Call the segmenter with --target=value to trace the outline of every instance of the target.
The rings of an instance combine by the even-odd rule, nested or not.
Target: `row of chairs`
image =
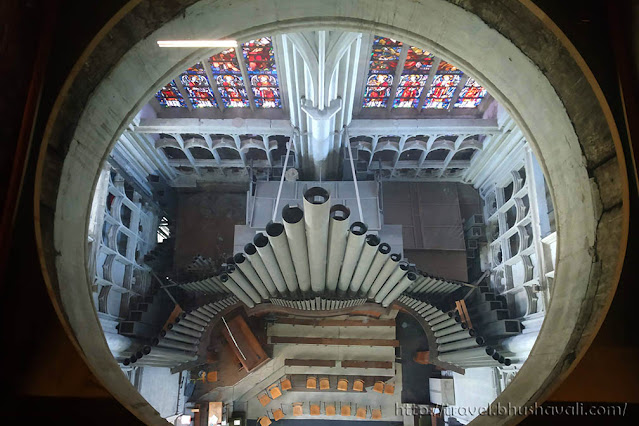
[[[373,391],[379,393],[394,394],[394,384],[381,381],[377,381],[372,388]],[[349,385],[349,380],[345,378],[339,378],[337,384],[336,389],[340,391],[348,391]],[[355,379],[351,390],[360,392],[364,391],[364,379]],[[314,376],[307,376],[306,387],[308,389],[317,389],[317,378]],[[321,377],[319,380],[319,390],[330,390],[330,385],[328,377]]]
[[[318,416],[323,414],[327,416],[333,416],[337,415],[336,402],[328,403],[324,402],[324,412],[322,413],[322,402],[309,402],[309,414],[312,416]],[[356,404],[355,416],[359,419],[365,419],[369,418],[368,412],[370,412],[370,419],[375,420],[380,420],[382,416],[381,406],[377,408],[373,408],[369,406],[362,406]],[[268,426],[274,421],[278,421],[286,417],[282,406],[272,411],[265,416],[258,418],[257,421],[260,426]],[[304,402],[297,402],[292,404],[292,414],[294,417],[304,415]],[[340,415],[344,417],[350,417],[352,414],[352,403],[340,403]]]

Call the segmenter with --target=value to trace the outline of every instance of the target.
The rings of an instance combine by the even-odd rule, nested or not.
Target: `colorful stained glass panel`
[[[235,49],[231,48],[210,57],[209,62],[211,69],[214,74],[236,74],[241,75],[241,71],[238,64]]]
[[[463,72],[453,65],[445,61],[441,61],[438,67],[438,75],[439,73],[454,74],[460,74]]]
[[[235,49],[231,48],[210,57],[209,62],[212,74],[214,77],[216,85],[222,99],[223,105],[228,108],[241,108],[250,106],[241,71],[239,67]]]
[[[205,71],[201,63],[197,63],[181,74],[180,79],[188,95],[189,100],[194,108],[200,108],[217,107],[217,103],[213,94]]]
[[[397,88],[397,91],[393,107],[404,108],[416,107],[419,102],[419,98],[428,77],[427,75],[411,74],[407,75],[402,75]]]
[[[281,108],[281,97],[280,97],[276,66],[271,38],[269,37],[263,37],[263,38],[252,40],[242,45],[243,54],[246,64],[255,100],[256,106],[263,108]]]
[[[411,47],[407,53],[406,61],[404,67],[404,73],[413,73],[428,74],[432,67],[433,59],[433,54],[427,51],[415,47]]]
[[[469,79],[461,90],[458,99],[454,105],[454,108],[476,108],[487,94],[487,90],[476,82],[474,79],[470,78]]]
[[[389,99],[393,81],[393,77],[398,64],[399,56],[401,52],[402,43],[392,39],[376,36],[373,42],[367,82],[364,95],[363,106],[368,108],[373,107],[386,107]]]
[[[168,108],[173,107],[186,107],[185,101],[181,93],[180,93],[174,80],[171,80],[168,84],[164,86],[161,90],[157,92],[156,97],[161,105]]]
[[[422,49],[414,47],[410,47],[408,51],[401,78],[398,84],[393,105],[394,108],[406,108],[417,107],[419,103],[419,98],[427,81],[429,73],[432,67],[433,59],[433,54]]]
[[[448,109],[451,101],[460,82],[462,71],[456,67],[442,60],[439,65],[435,76],[427,94],[426,97],[423,108],[434,109]]]

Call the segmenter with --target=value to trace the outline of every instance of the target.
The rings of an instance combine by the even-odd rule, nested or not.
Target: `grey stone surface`
[[[594,169],[593,173],[599,187],[599,188],[605,189],[599,192],[604,210],[606,210],[622,202],[623,196],[623,189],[619,166],[617,158],[613,157],[595,169]]]

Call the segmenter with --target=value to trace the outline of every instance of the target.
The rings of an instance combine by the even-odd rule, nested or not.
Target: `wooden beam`
[[[331,360],[307,359],[285,359],[285,366],[305,366],[312,367],[310,366],[327,367],[335,367],[337,361]]]
[[[370,361],[348,360],[341,361],[341,366],[347,368],[372,368],[389,369],[393,368],[393,361]]]
[[[269,342],[273,344],[282,343],[308,344],[329,345],[360,346],[386,346],[399,347],[399,340],[378,339],[364,339],[342,338],[323,338],[299,337],[271,336]]]

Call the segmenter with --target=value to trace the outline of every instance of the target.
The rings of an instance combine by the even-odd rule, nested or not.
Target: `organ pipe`
[[[326,284],[326,262],[329,224],[330,198],[328,191],[320,187],[313,187],[304,192],[304,215],[307,240],[310,273],[311,277],[311,289],[315,292],[320,292],[324,291]]]
[[[366,235],[365,243],[350,283],[349,289],[351,293],[358,293],[366,275],[370,268],[380,242],[379,236],[372,234]]]
[[[247,260],[247,256],[242,253],[238,253],[234,255],[235,264],[248,280],[251,284],[258,292],[263,300],[269,300],[269,293],[267,288],[261,279],[253,266],[250,261]]]
[[[304,221],[303,222],[304,214],[300,207],[287,205],[282,209],[282,216],[287,240],[298,281],[299,289],[304,293],[309,292],[311,288],[311,283],[307,243]]]
[[[389,293],[382,301],[382,306],[387,307],[404,291],[415,281],[417,277],[415,273],[409,271],[401,280]]]
[[[227,274],[231,281],[238,285],[244,292],[247,295],[256,303],[261,303],[261,297],[255,289],[236,267],[235,265],[227,265]]]
[[[381,243],[378,247],[372,262],[359,290],[360,294],[365,295],[368,293],[375,279],[379,274],[382,268],[388,259],[391,248],[389,244],[385,243]]]
[[[384,265],[375,279],[368,292],[368,298],[374,298],[387,280],[391,275],[399,266],[399,262],[401,258],[400,254],[396,253],[392,253],[386,261]]]
[[[270,295],[271,296],[276,296],[278,292],[273,280],[266,267],[261,257],[257,252],[257,249],[254,244],[249,243],[244,246],[244,250],[251,264],[262,281]]]
[[[240,299],[244,303],[252,309],[255,305],[252,299],[231,279],[228,277],[230,276],[225,273],[220,276],[221,280],[228,290]]]
[[[337,204],[330,208],[328,251],[328,258],[326,282],[328,292],[335,292],[337,288],[341,266],[344,259],[348,235],[350,211],[346,206]]]
[[[287,294],[287,286],[272,248],[267,237],[262,233],[257,233],[253,242],[257,250],[265,265],[268,272],[271,276],[279,294]]]
[[[266,227],[266,232],[284,279],[289,292],[293,294],[296,293],[299,287],[295,268],[293,262],[286,234],[284,232],[284,225],[279,223],[269,222]]]
[[[368,229],[364,223],[360,222],[355,222],[350,226],[350,230],[348,235],[344,258],[338,282],[338,288],[339,292],[343,293],[347,291],[349,287],[358,261],[366,239],[365,235]]]
[[[375,296],[375,302],[381,303],[384,298],[388,295],[395,286],[403,277],[407,272],[409,268],[408,263],[404,262],[399,262],[399,268],[395,269],[392,273],[379,291]]]

